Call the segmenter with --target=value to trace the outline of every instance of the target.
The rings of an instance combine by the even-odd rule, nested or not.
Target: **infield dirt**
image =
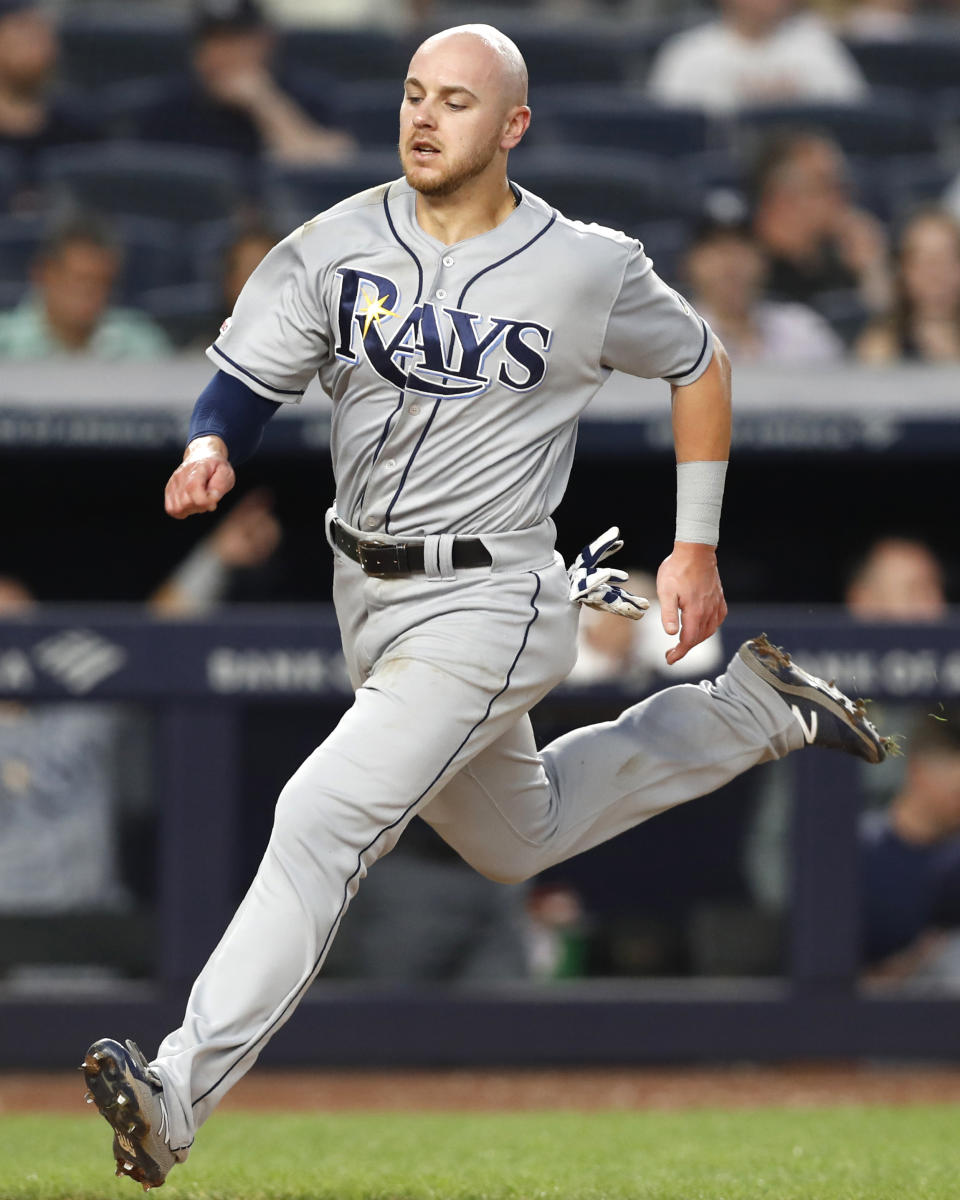
[[[811,1107],[831,1105],[960,1103],[960,1066],[890,1067],[797,1064],[773,1067],[590,1070],[430,1071],[299,1071],[255,1070],[236,1086],[221,1106],[221,1111],[438,1111],[603,1110],[786,1107]],[[78,1073],[7,1073],[0,1073],[0,1113],[53,1112],[76,1113],[82,1106],[83,1085]]]

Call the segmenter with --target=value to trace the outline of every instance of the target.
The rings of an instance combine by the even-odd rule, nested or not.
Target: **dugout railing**
[[[756,979],[597,980],[495,987],[397,989],[323,980],[312,988],[297,1014],[263,1052],[271,1063],[341,1065],[632,1063],[657,1061],[861,1057],[955,1057],[960,1051],[956,997],[873,991],[860,987],[857,853],[858,763],[816,748],[794,757],[799,798],[793,822],[789,968],[783,977]],[[179,1022],[188,986],[231,915],[243,711],[252,704],[299,700],[337,711],[349,703],[333,614],[325,605],[301,609],[231,609],[211,621],[158,622],[137,609],[50,608],[0,625],[0,698],[36,703],[67,700],[128,701],[151,706],[157,725],[158,844],[156,917],[147,954],[155,969],[151,982],[117,979],[102,988],[24,992],[0,987],[0,1065],[62,1066],[95,1036],[121,1033],[150,1046]],[[960,696],[960,616],[930,626],[859,626],[840,613],[791,609],[736,610],[723,628],[728,650],[761,628],[849,688],[861,684],[874,700],[937,706]],[[538,711],[558,710],[609,711],[611,694],[560,689]]]

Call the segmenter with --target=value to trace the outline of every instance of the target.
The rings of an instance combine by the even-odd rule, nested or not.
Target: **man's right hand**
[[[226,443],[215,434],[195,438],[186,448],[183,461],[172,474],[165,488],[165,512],[174,518],[181,519],[198,513],[214,511],[222,498],[235,484],[235,473],[229,461]]]

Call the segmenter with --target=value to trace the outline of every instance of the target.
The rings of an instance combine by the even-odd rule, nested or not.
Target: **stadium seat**
[[[188,246],[184,245],[182,228],[178,225],[164,220],[119,215],[113,223],[113,231],[123,250],[123,263],[117,287],[117,302],[140,304],[143,293],[162,286],[185,285],[193,279],[193,266]]]
[[[700,195],[678,164],[668,164],[648,156],[587,149],[549,151],[533,148],[516,152],[511,161],[511,179],[553,204],[567,217],[633,231],[651,221],[692,217],[699,211]]]
[[[281,230],[291,228],[355,193],[399,176],[401,169],[395,152],[384,150],[360,153],[346,163],[323,166],[289,167],[268,164],[263,171],[262,190],[266,210]]]
[[[60,28],[61,44],[61,73],[67,81],[81,88],[95,89],[124,80],[174,74],[185,69],[188,62],[189,32],[186,21],[163,6],[138,3],[123,9],[117,8],[109,14],[84,13],[81,6],[69,6]]]
[[[335,109],[338,126],[350,132],[355,138],[358,144],[366,149],[397,146],[399,134],[399,110],[404,95],[400,79],[389,81],[344,84],[337,92],[335,99]]]
[[[181,237],[179,227],[163,221],[140,218],[120,217],[112,223],[111,231],[122,251],[123,261],[114,299],[120,304],[138,304],[142,293],[164,286],[182,286],[191,278],[191,265],[188,255],[181,251]],[[42,214],[0,216],[0,282],[8,295],[25,292],[29,284],[30,267],[53,227],[49,217]]]
[[[0,284],[26,289],[31,264],[45,236],[46,222],[44,218],[34,215],[18,215],[2,214],[0,218]]]
[[[536,87],[559,84],[570,87],[579,84],[621,84],[636,77],[641,69],[637,61],[641,54],[636,42],[621,31],[601,30],[592,26],[571,25],[560,27],[543,27],[512,31],[507,29],[516,40],[526,61],[530,79]]]
[[[647,254],[652,259],[655,271],[673,287],[681,287],[682,260],[690,238],[690,222],[677,219],[661,219],[641,222],[624,230],[642,243]]]
[[[542,143],[548,138],[552,143],[635,151],[662,157],[674,157],[704,152],[721,137],[701,110],[663,108],[641,95],[632,94],[619,88],[546,88],[538,92],[533,105]]]
[[[898,224],[920,206],[940,204],[945,193],[957,176],[957,171],[938,158],[930,157],[919,159],[915,156],[905,157],[896,156],[882,163],[883,183],[888,204],[887,217]]]
[[[847,46],[869,82],[876,87],[905,89],[910,91],[928,93],[956,87],[960,81],[960,36],[954,31],[952,35],[935,36],[931,34],[915,38],[879,39],[849,39]]]
[[[239,205],[244,191],[241,165],[230,155],[207,150],[131,142],[117,142],[100,145],[59,148],[45,152],[40,161],[39,177],[54,196],[101,213],[161,218],[183,226],[226,217]]]
[[[14,151],[0,148],[0,211],[5,212],[9,211],[11,199],[16,192],[20,182],[21,168],[19,158]]]
[[[219,326],[227,313],[223,312],[216,288],[212,283],[201,282],[184,285],[159,287],[143,293],[140,298],[140,304],[163,328],[175,346],[182,348],[203,341],[212,342],[217,335]]]
[[[319,70],[334,76],[345,83],[375,80],[392,82],[398,86],[403,80],[413,47],[407,41],[388,32],[367,28],[319,28],[291,28],[284,33],[279,52],[279,59],[282,69],[307,76]]]
[[[755,106],[742,109],[736,117],[734,137],[742,148],[777,129],[812,129],[829,134],[848,154],[866,156],[937,153],[938,147],[936,129],[925,113],[904,94],[877,93],[864,104],[797,103]]]

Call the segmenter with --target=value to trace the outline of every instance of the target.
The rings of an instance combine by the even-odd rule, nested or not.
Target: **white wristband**
[[[676,541],[704,543],[717,547],[719,540],[719,527],[723,493],[727,465],[727,461],[694,461],[677,464]]]

